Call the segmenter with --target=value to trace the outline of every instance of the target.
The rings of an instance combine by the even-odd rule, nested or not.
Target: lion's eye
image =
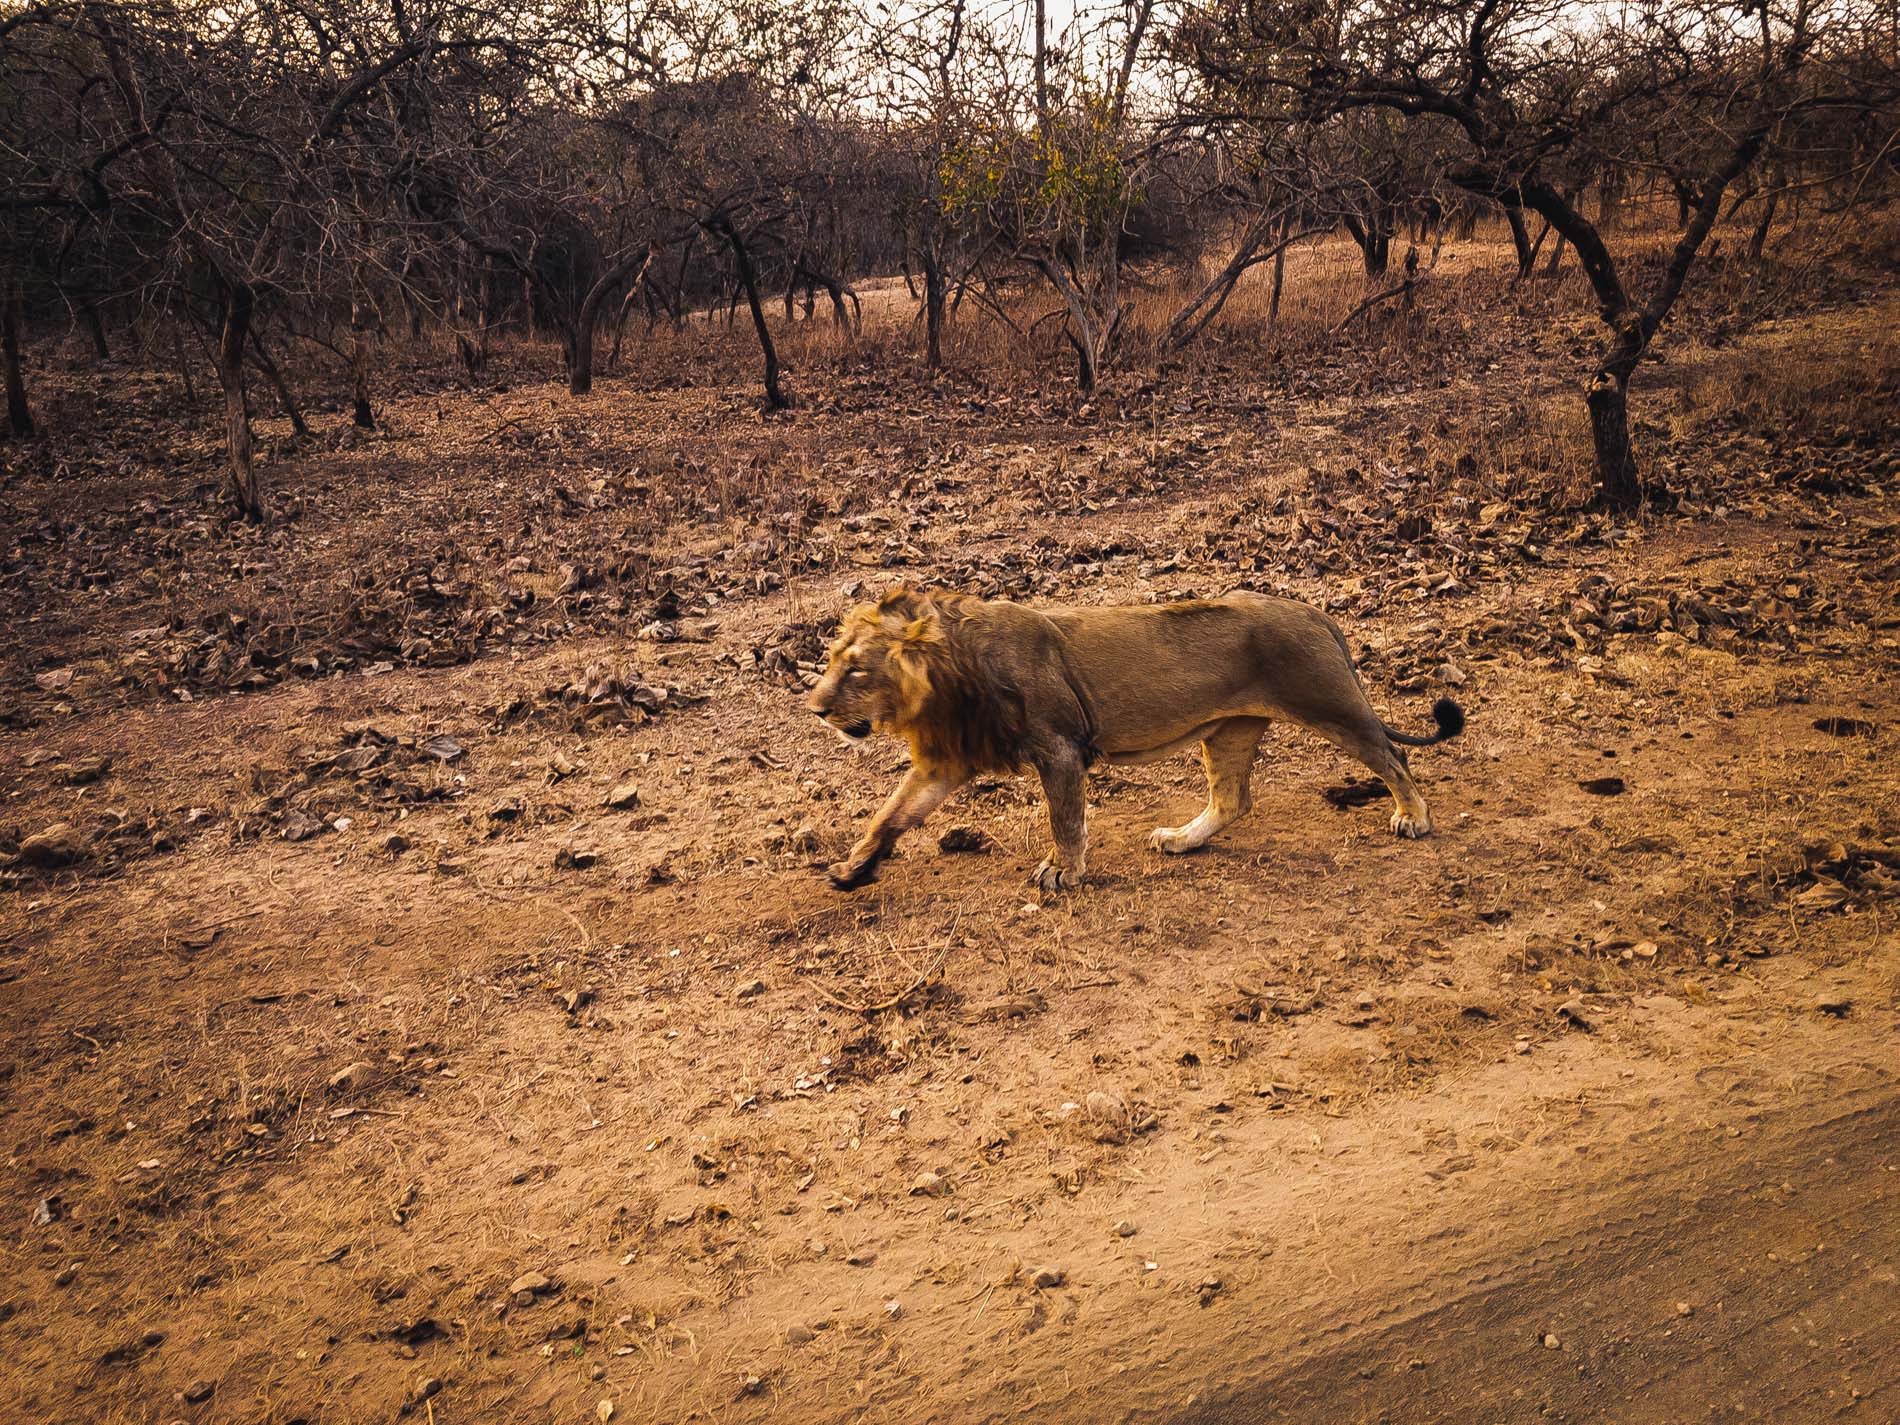
[[[859,668],[854,668],[846,674],[847,678],[852,680],[861,679],[867,676],[866,670]]]

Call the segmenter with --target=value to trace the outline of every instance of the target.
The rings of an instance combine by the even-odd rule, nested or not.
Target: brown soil
[[[1637,398],[1649,451],[1685,498],[1676,511],[1617,522],[1551,498],[1551,474],[1496,465],[1524,400],[1566,398],[1582,322],[1498,350],[1524,372],[1504,403],[1469,362],[1407,362],[1446,308],[1392,316],[1323,372],[1250,372],[1227,348],[1090,406],[1048,381],[921,379],[866,355],[794,374],[806,404],[788,421],[760,422],[738,374],[643,371],[572,403],[524,358],[507,391],[404,390],[386,401],[387,434],[277,443],[267,474],[288,516],[270,537],[230,529],[211,511],[216,449],[167,410],[167,376],[123,372],[117,411],[77,372],[48,380],[44,423],[80,446],[10,458],[2,579],[21,610],[1,648],[0,850],[65,822],[76,861],[0,869],[5,1254],[0,1265],[0,1415],[30,1421],[590,1421],[902,1420],[1460,1421],[1900,1418],[1900,825],[1895,294],[1876,280],[1745,330],[1687,326]],[[801,682],[852,585],[896,577],[1045,600],[1135,601],[1244,584],[1313,599],[1342,620],[1387,719],[1420,728],[1431,696],[1453,689],[1471,718],[1463,739],[1413,756],[1438,831],[1403,844],[1316,738],[1276,733],[1256,778],[1256,811],[1193,858],[1156,858],[1144,835],[1199,805],[1190,758],[1093,778],[1091,885],[1044,897],[1024,884],[1045,837],[1032,783],[988,782],[957,798],[861,893],[836,894],[821,876],[895,778],[897,749],[854,758],[799,709]],[[939,850],[953,825],[981,832],[982,852]]]

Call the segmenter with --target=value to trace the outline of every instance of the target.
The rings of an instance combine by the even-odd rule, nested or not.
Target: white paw
[[[1045,891],[1052,891],[1073,889],[1079,886],[1083,879],[1083,869],[1059,866],[1050,858],[1045,858],[1032,875],[1030,882]]]
[[[1149,834],[1148,842],[1151,849],[1170,854],[1180,854],[1196,849],[1199,845],[1187,835],[1185,827],[1158,827]]]
[[[1394,813],[1391,819],[1391,829],[1398,836],[1410,839],[1421,839],[1431,832],[1431,822],[1428,814],[1421,813],[1417,818],[1402,811]]]

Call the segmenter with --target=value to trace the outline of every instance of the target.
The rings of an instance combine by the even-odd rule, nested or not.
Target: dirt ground
[[[932,384],[870,332],[858,352],[794,354],[795,413],[769,422],[713,335],[644,349],[577,403],[528,355],[469,389],[402,374],[371,436],[319,403],[306,440],[264,419],[276,530],[234,530],[215,512],[215,430],[164,371],[46,372],[41,444],[5,455],[0,653],[0,1132],[0,1415],[28,1421],[1507,1421],[1900,1420],[1900,544],[1900,295],[1891,246],[1829,260],[1801,303],[1739,323],[1725,307],[1688,308],[1638,390],[1639,440],[1680,501],[1623,521],[1551,494],[1572,470],[1535,463],[1546,410],[1576,421],[1575,373],[1594,321],[1572,292],[1505,297],[1493,271],[1346,335],[1325,360],[1275,362],[1228,344],[1084,403],[1056,376],[955,373]],[[1419,730],[1440,692],[1465,704],[1467,735],[1412,757],[1438,829],[1401,843],[1357,769],[1311,735],[1276,730],[1256,775],[1256,810],[1193,857],[1160,858],[1145,837],[1200,805],[1193,759],[1093,774],[1090,885],[1046,896],[1026,885],[1046,838],[1034,782],[992,780],[959,795],[861,892],[835,893],[822,876],[897,777],[899,748],[854,757],[798,706],[832,620],[856,594],[900,579],[1040,601],[1150,601],[1244,585],[1308,598],[1339,618],[1386,719]]]

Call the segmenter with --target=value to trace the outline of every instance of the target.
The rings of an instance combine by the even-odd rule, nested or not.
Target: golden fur
[[[1043,780],[1055,845],[1033,878],[1047,889],[1078,883],[1086,867],[1084,772],[1099,757],[1122,763],[1149,760],[1200,742],[1209,780],[1209,807],[1187,825],[1156,830],[1150,842],[1162,851],[1191,851],[1251,806],[1249,779],[1260,736],[1272,720],[1284,718],[1312,728],[1352,753],[1386,780],[1397,802],[1393,830],[1410,837],[1426,835],[1431,822],[1399,746],[1440,742],[1462,730],[1462,713],[1447,699],[1435,706],[1438,732],[1412,737],[1387,729],[1368,704],[1338,629],[1325,615],[1301,603],[1246,593],[1164,605],[1036,611],[1010,602],[898,589],[847,614],[807,706],[853,743],[877,731],[900,737],[911,746],[911,769],[846,859],[830,868],[834,883],[849,887],[870,878],[897,840],[974,774],[1035,769]]]

